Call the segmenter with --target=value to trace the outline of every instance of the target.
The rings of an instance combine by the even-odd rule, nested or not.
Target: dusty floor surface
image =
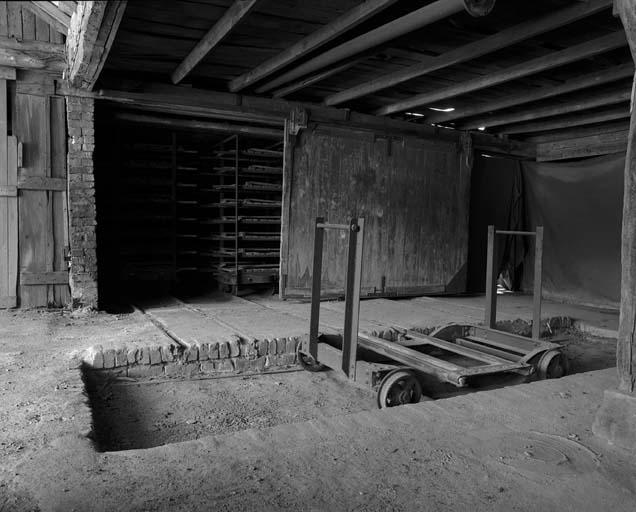
[[[282,424],[303,422],[325,416],[334,416],[376,408],[375,393],[353,386],[329,373],[308,373],[301,371],[279,373],[182,381],[153,381],[141,383],[115,382],[101,386],[93,404],[93,416],[96,427],[96,439],[101,450],[108,451],[150,447],[254,428],[260,429]]]
[[[598,443],[589,429],[604,388],[611,387],[616,380],[612,370],[581,374],[561,380],[531,384],[384,411],[358,409],[365,398],[323,373],[319,377],[304,373],[270,375],[241,381],[241,392],[229,393],[223,414],[227,433],[149,449],[98,453],[85,436],[90,419],[78,370],[69,368],[69,353],[109,338],[149,340],[162,335],[139,314],[114,316],[101,314],[75,318],[56,312],[0,312],[0,511],[43,510],[245,510],[636,510],[636,468],[632,459]],[[567,347],[577,371],[611,367],[614,342],[578,337]],[[257,398],[284,379],[293,390],[282,406],[275,399],[265,403]],[[197,393],[211,393],[218,381],[198,382]],[[322,402],[312,379],[319,379],[320,386],[334,391]],[[255,409],[247,407],[247,394],[255,396]],[[151,414],[162,415],[160,407]],[[165,400],[165,392],[155,399]]]

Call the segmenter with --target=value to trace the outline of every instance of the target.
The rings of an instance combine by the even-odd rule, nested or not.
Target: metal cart
[[[458,387],[466,387],[479,376],[513,372],[529,378],[543,379],[560,377],[567,373],[567,361],[560,344],[540,341],[541,283],[543,228],[538,226],[535,232],[497,231],[490,225],[488,229],[488,255],[486,311],[485,326],[452,324],[438,329],[429,335],[402,328],[399,341],[390,341],[364,333],[359,332],[359,318],[364,222],[364,218],[352,218],[349,224],[329,224],[320,217],[316,219],[315,228],[310,327],[310,334],[298,346],[298,361],[308,371],[319,371],[328,368],[342,372],[350,381],[377,390],[378,407],[382,408],[418,402],[422,396],[422,388],[417,374],[429,374]],[[499,234],[535,237],[534,305],[532,339],[496,329],[496,237]],[[345,292],[345,311],[344,328],[341,334],[319,333],[322,263],[324,231],[330,229],[348,232],[349,245]]]

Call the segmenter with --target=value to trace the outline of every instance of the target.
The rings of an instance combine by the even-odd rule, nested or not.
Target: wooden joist
[[[199,117],[217,118],[221,117],[246,120],[257,119],[260,124],[267,122],[282,127],[291,112],[299,109],[307,111],[310,119],[315,122],[323,122],[334,126],[355,127],[371,131],[378,135],[411,136],[427,139],[456,142],[460,134],[455,130],[438,129],[424,124],[412,123],[314,104],[251,96],[238,95],[225,92],[182,87],[162,84],[131,82],[130,85],[123,83],[120,90],[104,89],[94,92],[76,90],[63,83],[56,83],[56,94],[90,97],[101,100],[107,100],[138,108],[151,109],[164,113],[181,114],[195,113]],[[534,144],[506,141],[488,134],[479,133],[472,136],[477,149],[484,147],[496,152],[526,158],[535,158]],[[125,90],[129,86],[133,90]]]
[[[608,51],[625,46],[627,42],[623,31],[617,31],[563,50],[551,53],[490,74],[436,91],[416,95],[392,104],[387,105],[377,110],[376,115],[388,115],[426,105],[432,105],[438,101],[444,100],[511,81],[601,54]]]
[[[229,91],[237,92],[266,77],[306,55],[312,51],[340,36],[396,2],[396,0],[370,0],[360,4],[318,30],[302,39],[282,52],[264,62],[255,68],[232,80],[229,84]]]
[[[320,72],[314,75],[309,76],[298,81],[283,87],[278,90],[273,92],[272,96],[276,98],[281,98],[299,90],[310,86],[316,83],[352,67],[358,63],[361,59],[354,59],[354,60]]]
[[[279,139],[283,139],[283,130],[273,128],[242,125],[227,123],[185,119],[169,118],[144,114],[126,113],[117,113],[115,118],[121,120],[158,126],[168,126],[176,129],[195,130],[215,131],[231,133],[240,133],[263,137]]]
[[[538,144],[546,142],[551,142],[581,138],[593,135],[624,131],[629,129],[629,120],[622,120],[624,121],[610,122],[602,125],[590,126],[585,126],[549,132],[523,138],[527,142]]]
[[[327,105],[335,105],[388,88],[441,69],[477,58],[528,39],[540,34],[550,31],[596,13],[611,6],[612,0],[592,0],[588,2],[582,2],[536,19],[527,21],[505,29],[481,40],[467,44],[434,57],[425,57],[419,63],[404,69],[371,80],[328,96],[323,102]]]
[[[584,137],[553,142],[545,142],[537,145],[537,161],[554,161],[566,159],[585,157],[619,153],[625,153],[627,146],[629,129],[616,132],[606,133]]]
[[[79,2],[76,10],[72,17],[66,43],[67,64],[66,73],[67,80],[76,88],[88,90],[92,90],[100,74],[114,40],[127,4],[126,0],[116,0],[105,2]]]
[[[438,0],[408,14],[393,20],[355,38],[345,42],[329,50],[290,70],[273,80],[257,88],[256,93],[262,93],[271,90],[291,81],[326,67],[416,30],[464,10],[464,0]]]
[[[52,2],[48,1],[26,1],[22,3],[23,7],[33,12],[36,16],[45,21],[54,29],[61,34],[66,35],[70,24],[71,16],[66,12]]]
[[[533,108],[522,111],[477,119],[460,125],[461,129],[476,129],[482,127],[490,128],[491,127],[534,120],[542,118],[578,112],[608,105],[629,101],[631,97],[631,86],[629,89],[616,91],[598,93],[586,96],[584,98],[560,104],[556,104]]]
[[[199,62],[233,30],[254,8],[259,0],[235,0],[223,15],[212,27],[190,52],[174,71],[171,76],[171,80],[175,84],[179,83]]]
[[[606,69],[575,77],[560,85],[543,87],[535,91],[531,91],[523,94],[515,94],[484,103],[458,108],[454,111],[447,113],[442,112],[426,117],[426,121],[435,124],[443,124],[453,120],[470,117],[476,115],[500,110],[573,92],[630,77],[634,75],[634,65],[630,62],[613,68]]]
[[[38,41],[20,41],[14,38],[0,37],[0,66],[5,66],[20,69],[31,69],[56,72],[61,72],[65,67],[64,46],[65,45]]]
[[[601,112],[588,114],[585,113],[566,116],[557,119],[523,123],[506,126],[497,131],[501,133],[508,134],[516,134],[537,132],[568,128],[597,123],[601,123],[612,120],[628,118],[630,115],[628,104],[624,106],[605,110]]]

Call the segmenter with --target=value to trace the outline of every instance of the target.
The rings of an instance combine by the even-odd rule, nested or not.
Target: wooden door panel
[[[286,168],[290,185],[288,219],[283,237],[287,237],[286,253],[283,257],[285,268],[281,268],[286,297],[307,296],[311,285],[314,218],[322,215],[331,223],[348,223],[351,217],[365,217],[365,232],[362,283],[362,296],[381,296],[441,293],[462,288],[462,273],[467,257],[470,168],[462,163],[462,148],[452,142],[406,138],[394,140],[380,137],[371,132],[357,132],[319,126],[304,131],[297,137],[293,157],[293,165]],[[326,295],[343,293],[345,279],[347,244],[341,233],[327,232],[323,260],[323,291]]]

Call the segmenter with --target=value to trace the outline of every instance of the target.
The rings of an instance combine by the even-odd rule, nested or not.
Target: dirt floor
[[[484,469],[480,446],[495,434],[485,431],[476,438],[454,437],[455,449],[441,441],[437,446],[430,425],[424,437],[399,415],[411,415],[409,406],[397,416],[375,410],[375,394],[352,387],[332,375],[301,372],[222,379],[146,384],[124,381],[102,390],[125,416],[135,402],[142,420],[135,430],[106,437],[114,442],[103,449],[144,448],[185,439],[200,439],[189,443],[171,444],[157,448],[100,454],[86,437],[91,420],[78,369],[69,364],[72,352],[110,339],[154,341],[164,335],[138,313],[118,315],[35,312],[0,312],[0,511],[43,510],[211,510],[341,510],[549,510],[549,500],[564,492],[584,494],[591,481],[586,468],[592,463],[586,450],[536,433],[520,441],[512,431],[504,434],[504,445],[514,452],[521,441],[529,457],[507,461],[515,470],[501,478]],[[574,372],[613,367],[615,342],[577,334],[567,343]],[[614,496],[607,506],[631,511],[635,483],[628,475],[620,495],[605,483],[593,490],[600,496]],[[550,491],[540,503],[526,501],[540,486],[561,478],[571,463],[587,476],[576,481],[569,479],[559,491]],[[577,510],[574,505],[587,502],[578,498],[558,510]],[[575,389],[553,398],[571,401]],[[597,499],[591,499],[586,510],[600,510]],[[460,445],[480,452],[468,458]],[[558,473],[536,476],[547,468]],[[340,480],[345,471],[349,479],[347,485]],[[475,488],[483,471],[482,489]],[[466,477],[465,490],[457,483]],[[372,475],[383,480],[374,484]],[[562,456],[570,462],[561,465]]]

